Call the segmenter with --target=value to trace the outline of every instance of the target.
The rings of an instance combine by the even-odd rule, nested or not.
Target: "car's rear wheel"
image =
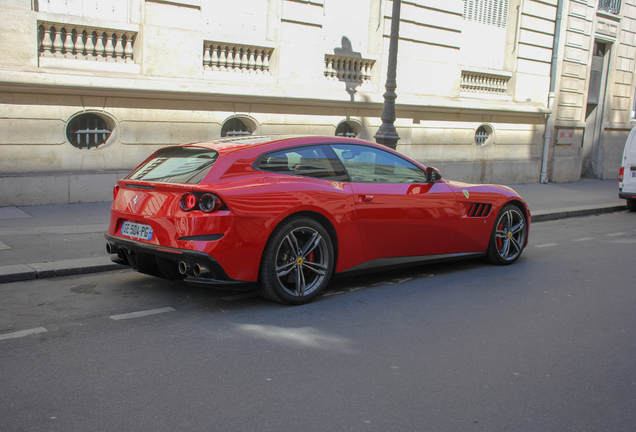
[[[274,230],[265,247],[261,263],[258,288],[259,292],[266,298],[285,304],[303,304],[311,301],[321,293],[327,285],[333,272],[334,262],[333,246],[329,234],[321,224],[310,218],[300,216],[289,219]]]
[[[526,241],[527,225],[526,219],[524,213],[517,207],[513,205],[507,205],[499,213],[493,228],[487,253],[487,258],[491,263],[499,265],[506,265],[514,263],[520,256],[522,252]]]
[[[626,201],[627,207],[630,212],[636,212],[636,199],[627,199]]]

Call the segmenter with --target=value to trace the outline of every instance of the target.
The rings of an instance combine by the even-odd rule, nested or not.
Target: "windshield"
[[[187,183],[196,184],[200,183],[218,158],[218,153],[214,150],[192,147],[174,147],[161,150],[151,159],[139,167],[127,176],[126,179],[162,182],[171,183]]]

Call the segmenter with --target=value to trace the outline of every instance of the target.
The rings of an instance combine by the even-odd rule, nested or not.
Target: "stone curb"
[[[92,273],[124,269],[128,267],[111,262],[110,257],[98,257],[94,258],[85,258],[41,263],[21,264],[5,266],[0,266],[0,283],[4,283],[53,277]],[[580,207],[575,207],[556,210],[547,210],[537,211],[532,213],[531,223],[615,212],[627,210],[626,205],[607,204],[603,205]]]
[[[123,269],[128,267],[113,263],[109,257],[97,257],[38,263],[23,264],[4,266],[0,266],[0,283],[20,281],[61,276],[102,272],[106,271]]]
[[[533,212],[531,214],[531,222],[533,223],[554,220],[577,217],[601,214],[627,210],[627,205],[606,204],[604,205],[566,208],[554,210],[545,210]]]

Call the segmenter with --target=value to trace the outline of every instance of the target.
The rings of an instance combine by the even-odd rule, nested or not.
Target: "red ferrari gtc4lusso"
[[[269,299],[290,305],[310,302],[325,289],[332,275],[446,258],[484,256],[493,264],[511,264],[519,258],[528,240],[530,212],[522,198],[506,186],[465,184],[442,179],[437,169],[425,166],[383,146],[361,140],[336,137],[280,137],[248,136],[163,148],[152,155],[115,186],[110,225],[106,235],[108,252],[115,255],[112,260],[149,275],[196,283],[225,285],[254,283],[259,293]]]

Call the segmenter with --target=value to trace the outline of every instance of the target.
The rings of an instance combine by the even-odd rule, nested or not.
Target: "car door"
[[[354,144],[331,144],[332,148],[348,172],[353,190],[359,227],[367,261],[384,258],[446,254],[451,253],[455,239],[458,222],[458,208],[455,196],[450,187],[442,181],[434,182],[427,182],[426,174],[421,168],[394,154],[374,147]]]

